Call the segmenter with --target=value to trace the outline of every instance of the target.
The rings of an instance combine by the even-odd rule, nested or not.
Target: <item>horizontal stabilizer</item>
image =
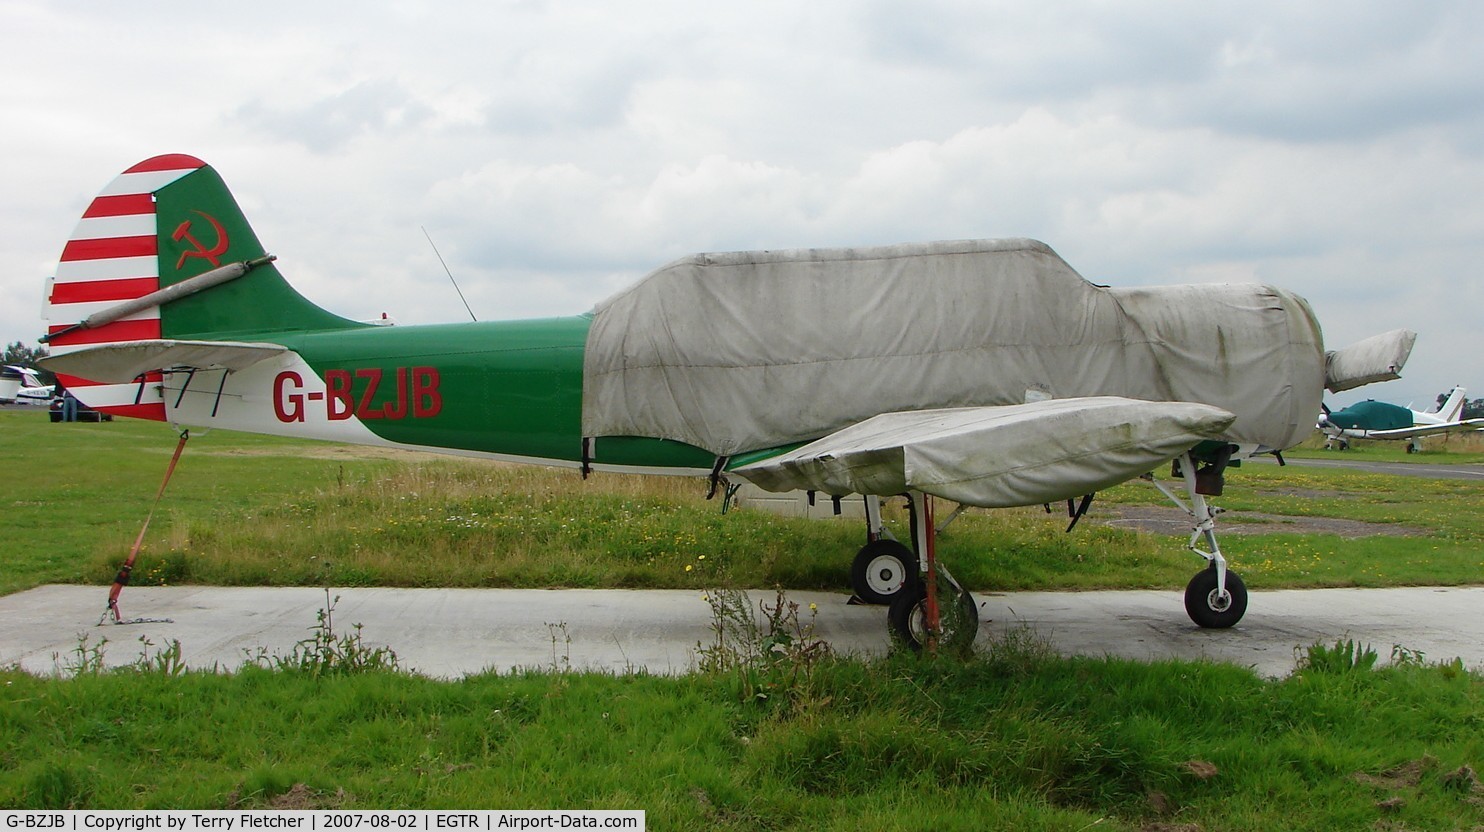
[[[155,339],[123,342],[80,348],[73,351],[41,359],[38,364],[53,372],[101,383],[123,383],[132,381],[146,373],[163,370],[170,371],[223,369],[237,371],[290,351],[286,347],[268,343],[168,340]]]
[[[1088,494],[1147,473],[1206,439],[1217,437],[1236,419],[1230,412],[1208,405],[1180,402],[1152,402],[1115,397],[1089,397],[1051,400],[1019,405],[897,412],[873,417],[788,453],[733,470],[768,491],[812,490],[835,495],[860,494],[893,495],[915,490],[974,506],[1005,507],[1042,504]]]

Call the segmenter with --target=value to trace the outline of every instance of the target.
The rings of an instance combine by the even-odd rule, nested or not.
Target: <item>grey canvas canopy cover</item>
[[[1088,283],[1046,245],[1026,238],[910,244],[883,247],[703,254],[676,260],[596,308],[586,348],[582,421],[585,437],[640,436],[676,440],[725,456],[813,440],[886,412],[1021,404],[1039,399],[1114,396],[1147,401],[1206,403],[1236,416],[1219,438],[1281,450],[1312,432],[1326,376],[1320,329],[1306,301],[1284,290],[1262,285],[1212,285],[1116,290]]]

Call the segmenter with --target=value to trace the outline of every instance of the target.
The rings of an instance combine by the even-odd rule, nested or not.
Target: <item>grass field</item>
[[[697,479],[597,475],[585,482],[573,472],[217,432],[192,438],[151,528],[134,580],[141,584],[462,586],[848,589],[847,565],[864,537],[858,521],[806,521],[741,510],[723,515]],[[1291,533],[1222,536],[1223,549],[1251,588],[1471,584],[1484,579],[1484,483],[1377,476],[1341,470],[1248,465],[1229,475],[1222,525],[1235,531],[1253,511],[1290,519]],[[145,519],[175,442],[169,427],[130,420],[101,424],[49,424],[43,414],[5,411],[0,412],[0,464],[13,473],[0,488],[10,527],[23,533],[0,580],[0,593],[50,582],[107,583]],[[962,580],[977,590],[1181,588],[1201,563],[1184,551],[1183,535],[1140,532],[1089,521],[1065,535],[1065,518],[1033,509],[966,513],[943,537],[940,550]],[[1133,482],[1100,494],[1094,512],[1164,502],[1149,486]],[[1408,533],[1346,539],[1305,522],[1314,517],[1346,518]],[[904,511],[892,508],[900,536],[906,538]]]
[[[86,644],[67,663],[67,679],[0,670],[0,807],[313,808],[643,808],[653,829],[781,829],[1472,830],[1484,825],[1484,678],[1454,663],[1429,663],[1403,649],[1381,668],[1366,645],[1316,645],[1295,675],[1274,681],[1230,665],[1056,658],[1026,635],[1012,633],[979,655],[948,660],[902,655],[871,663],[833,658],[807,639],[702,662],[703,671],[680,679],[545,671],[444,682],[411,677],[329,639],[231,675],[183,671],[163,644],[130,669],[104,672]],[[738,510],[723,517],[696,481],[597,476],[584,484],[575,474],[218,433],[193,438],[149,535],[137,582],[314,585],[771,587],[844,589],[859,524],[788,520]],[[1233,526],[1243,510],[1287,516],[1301,533],[1226,535],[1222,544],[1251,587],[1477,583],[1484,572],[1480,485],[1250,464],[1230,477],[1223,505]],[[10,538],[0,592],[59,580],[106,584],[139,530],[175,442],[168,428],[148,423],[49,425],[42,414],[0,411],[0,462]],[[1085,523],[1070,535],[1038,511],[970,513],[945,535],[942,554],[975,589],[1183,585],[1198,564],[1179,538]],[[1304,530],[1311,516],[1338,516],[1417,532],[1352,540]],[[1129,484],[1099,496],[1104,512],[1158,502],[1153,489]]]

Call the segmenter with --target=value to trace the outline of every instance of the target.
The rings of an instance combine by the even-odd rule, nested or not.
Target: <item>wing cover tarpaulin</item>
[[[881,413],[939,408],[1013,405],[1040,398],[1116,396],[1153,401],[1194,401],[1214,405],[1238,416],[1222,439],[1286,448],[1308,436],[1319,411],[1325,359],[1319,328],[1305,302],[1289,292],[1261,285],[1222,285],[1115,291],[1088,283],[1042,242],[1014,239],[944,242],[868,248],[705,254],[677,260],[596,308],[586,347],[582,422],[584,436],[646,436],[685,442],[724,456],[816,439]]]
[[[767,491],[806,489],[837,495],[856,493],[890,495],[916,490],[965,504],[990,508],[1030,505],[1062,500],[1091,493],[1143,474],[1179,455],[1200,441],[1219,435],[1233,421],[1233,414],[1205,405],[1180,402],[1149,402],[1110,397],[1053,400],[1009,406],[902,412],[879,415],[788,453],[734,470]]]

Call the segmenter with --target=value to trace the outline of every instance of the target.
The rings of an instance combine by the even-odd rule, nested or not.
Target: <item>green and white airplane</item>
[[[597,471],[625,471],[709,477],[712,489],[743,478],[769,489],[867,495],[867,540],[850,570],[859,597],[891,606],[890,625],[913,646],[972,636],[979,620],[973,600],[936,561],[933,497],[986,508],[1066,502],[1076,521],[1096,491],[1140,476],[1152,482],[1193,518],[1190,548],[1208,562],[1186,588],[1186,612],[1202,627],[1230,627],[1246,611],[1246,590],[1218,549],[1208,494],[1219,494],[1226,465],[1251,454],[1279,452],[1308,436],[1325,387],[1336,390],[1398,376],[1412,333],[1389,333],[1340,352],[1327,352],[1308,302],[1283,289],[1249,284],[1112,289],[1083,280],[1046,245],[1030,240],[972,240],[866,248],[704,254],[677,260],[584,315],[551,319],[380,327],[339,317],[307,301],[285,281],[215,170],[190,155],[164,155],[130,166],[92,201],[68,242],[46,293],[50,368],[83,403],[106,413],[170,422],[180,428],[216,428],[423,450]],[[912,545],[893,540],[880,519],[880,499],[901,495],[911,503]],[[1184,483],[1168,487],[1150,473],[1167,464]]]
[[[1484,418],[1462,419],[1462,413],[1467,401],[1465,387],[1455,386],[1434,411],[1420,411],[1394,404],[1372,400],[1359,402],[1337,411],[1331,411],[1326,405],[1315,426],[1326,435],[1326,449],[1348,450],[1351,439],[1406,440],[1408,454],[1422,451],[1422,440],[1428,436],[1484,430]]]

